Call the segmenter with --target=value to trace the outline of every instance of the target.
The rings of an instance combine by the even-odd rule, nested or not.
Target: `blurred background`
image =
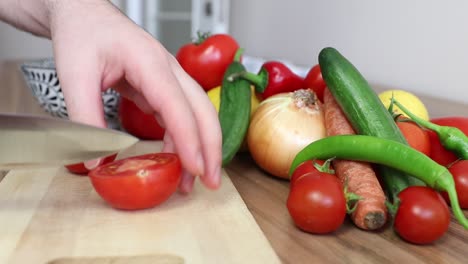
[[[245,50],[246,55],[255,60],[279,59],[289,61],[303,70],[316,64],[318,54],[323,47],[334,46],[353,63],[370,82],[388,87],[405,89],[416,93],[468,103],[468,91],[466,79],[468,68],[468,1],[458,0],[415,0],[411,1],[339,0],[318,1],[301,0],[114,0],[113,3],[132,19],[159,40],[174,54],[181,45],[192,40],[198,30],[216,33],[228,33],[234,36]],[[8,25],[0,23],[0,60],[11,59],[13,60],[52,57],[51,42],[17,30]]]

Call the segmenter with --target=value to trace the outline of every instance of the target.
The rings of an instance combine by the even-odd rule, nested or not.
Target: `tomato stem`
[[[399,207],[400,203],[400,199],[398,197],[394,197],[393,199],[393,203],[389,201],[386,201],[385,203],[389,213],[392,217],[394,219]]]
[[[314,161],[313,166],[320,172],[332,174],[335,174],[335,171],[330,167],[332,160],[333,162],[334,157],[328,159],[321,165],[318,163]]]
[[[348,192],[348,179],[346,176],[344,184],[344,192],[346,200],[346,206],[347,212],[348,214],[352,214],[356,209],[358,204],[358,201],[364,199],[359,195],[357,194],[352,192]]]
[[[199,45],[203,43],[205,40],[211,36],[211,33],[209,32],[205,32],[197,31],[197,36],[194,42],[195,45]]]

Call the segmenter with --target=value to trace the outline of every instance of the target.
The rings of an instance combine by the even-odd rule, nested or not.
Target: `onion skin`
[[[258,166],[273,176],[285,179],[289,179],[289,169],[296,154],[312,142],[322,138],[326,137],[326,131],[324,123],[324,115],[321,104],[312,90],[308,89],[306,90],[302,89],[294,92],[286,93],[281,93],[268,98],[261,103],[255,112],[252,117],[247,135],[247,139],[248,147],[252,157]]]

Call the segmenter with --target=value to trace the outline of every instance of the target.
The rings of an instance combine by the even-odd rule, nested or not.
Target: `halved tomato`
[[[181,178],[182,168],[180,160],[176,154],[170,153],[152,153],[127,158],[100,166],[90,171],[89,174],[92,184],[98,194],[107,202],[115,208],[127,210],[134,210],[150,208],[159,205],[165,201],[176,191]]]

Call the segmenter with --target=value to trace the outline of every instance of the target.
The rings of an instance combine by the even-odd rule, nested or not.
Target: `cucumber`
[[[240,50],[233,61],[228,67],[223,77],[220,99],[219,119],[222,132],[222,165],[224,166],[230,162],[240,148],[247,132],[250,120],[251,104],[251,93],[250,82],[242,78],[233,78],[231,77],[247,71],[241,62],[239,62]]]
[[[370,86],[366,80],[350,61],[349,61],[334,48],[328,47],[321,50],[319,54],[319,63],[324,81],[356,132],[358,134],[374,136],[397,141],[408,145],[407,141],[395,123],[391,114],[385,107],[374,90]],[[395,201],[399,192],[411,185],[424,185],[423,182],[409,175],[391,168],[378,165],[377,172],[382,179],[385,186],[387,197],[390,201]],[[389,159],[393,158],[389,155]]]

